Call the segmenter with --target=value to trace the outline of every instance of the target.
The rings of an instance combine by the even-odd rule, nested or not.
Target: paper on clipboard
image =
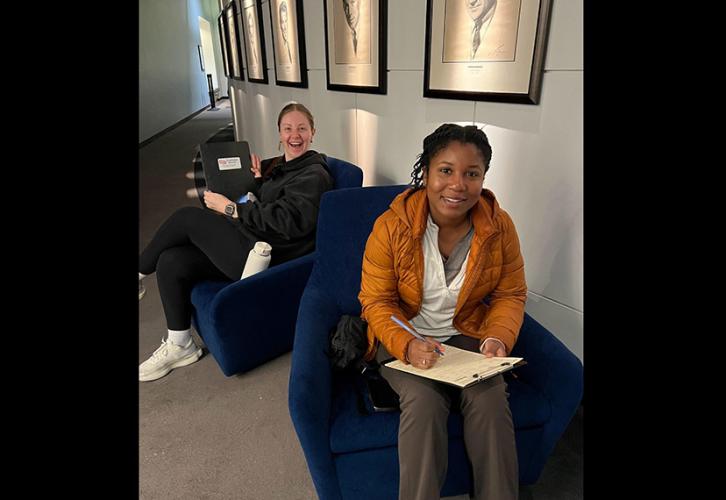
[[[439,358],[434,367],[427,369],[421,369],[397,360],[385,363],[387,367],[445,383],[459,387],[464,388],[527,363],[520,357],[494,357],[488,358],[481,354],[446,345],[445,356]]]

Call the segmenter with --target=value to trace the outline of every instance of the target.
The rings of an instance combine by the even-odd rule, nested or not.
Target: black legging
[[[149,244],[139,257],[139,272],[147,275],[157,271],[157,281],[167,323],[167,328],[173,330],[185,330],[191,327],[192,306],[191,301],[191,290],[196,283],[206,280],[227,281],[234,281],[240,278],[249,252],[255,243],[250,241],[221,215],[204,209],[193,207],[184,207],[173,213],[160,227]]]

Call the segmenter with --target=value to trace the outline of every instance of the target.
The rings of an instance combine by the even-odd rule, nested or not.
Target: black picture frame
[[[244,68],[242,56],[242,47],[240,42],[239,25],[237,18],[237,8],[235,2],[231,2],[224,8],[225,22],[229,43],[227,47],[228,58],[229,62],[230,78],[244,82]]]
[[[488,101],[539,105],[552,0],[491,0],[484,3],[484,12],[468,9],[462,0],[427,0],[426,21],[424,80],[423,97],[478,101]],[[478,13],[480,28],[473,28]],[[482,18],[487,31],[481,34]],[[494,6],[488,19],[488,8]]]
[[[324,23],[327,90],[361,93],[387,94],[387,18],[388,4],[387,0],[360,0],[357,4],[359,11],[352,14],[343,7],[350,6],[346,0],[324,0]],[[351,25],[352,20],[357,26]]]
[[[202,49],[201,45],[197,45],[199,58],[200,64],[200,68],[203,73],[205,72],[204,61],[203,56]]]
[[[227,29],[226,30],[225,14],[223,10],[217,18],[218,22],[218,30],[220,41],[220,45],[222,53],[223,65],[224,69],[224,73],[226,77],[230,77],[229,63],[228,56],[228,50],[227,48],[229,45]]]
[[[281,86],[304,88],[308,88],[308,81],[303,6],[303,0],[268,0],[268,6],[270,10],[272,42],[273,62],[275,73],[275,84]],[[286,44],[279,43],[278,34],[288,30],[282,29],[284,25],[280,23],[280,9],[284,3],[288,12],[288,20],[293,14],[295,18],[296,37],[282,37]],[[285,64],[284,53],[288,54],[289,64]],[[278,59],[278,50],[284,54]],[[280,30],[275,29],[280,25]],[[297,72],[298,78],[294,78]],[[295,7],[290,7],[291,3]]]
[[[269,83],[264,32],[263,15],[262,8],[260,0],[236,0],[240,5],[240,17],[239,21],[243,29],[244,35],[247,78],[249,82],[267,84]],[[254,13],[256,21],[250,15]],[[251,34],[249,28],[253,28]]]

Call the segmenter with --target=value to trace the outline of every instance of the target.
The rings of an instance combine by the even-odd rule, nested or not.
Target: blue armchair
[[[290,351],[292,347],[295,324],[300,298],[312,268],[314,253],[271,267],[264,271],[235,282],[200,282],[192,289],[193,323],[208,349],[226,376],[250,370],[273,358]],[[362,186],[362,170],[351,163],[328,156],[328,165],[334,181],[334,189]]]
[[[315,263],[301,300],[297,320],[289,385],[289,410],[320,500],[359,499],[397,499],[399,472],[397,446],[399,412],[373,413],[367,401],[367,412],[360,409],[361,377],[356,375],[332,373],[326,353],[329,331],[343,314],[360,315],[359,293],[362,259],[366,241],[375,220],[406,186],[388,186],[339,190],[324,194],[318,221]],[[558,339],[528,315],[525,319],[512,355],[524,357],[528,364],[516,370],[515,377],[508,373],[510,404],[514,422],[521,484],[532,484],[536,482],[549,455],[574,414],[581,400],[583,389],[582,363]],[[471,467],[465,454],[461,414],[452,412],[448,421],[449,443],[449,468],[442,495],[447,496],[470,493],[472,484]]]

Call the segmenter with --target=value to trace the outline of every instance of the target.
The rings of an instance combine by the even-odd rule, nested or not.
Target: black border
[[[432,0],[427,0],[426,19],[424,79],[423,97],[476,101],[488,101],[538,105],[540,99],[546,47],[549,29],[549,24],[552,0],[540,0],[540,6],[538,15],[537,26],[528,93],[469,92],[465,91],[439,90],[430,88],[431,49]]]
[[[232,1],[224,8],[225,22],[230,16],[227,11],[231,11],[231,15],[232,21],[235,27],[235,33],[234,42],[236,45],[239,61],[240,74],[234,74],[233,72],[234,66],[231,59],[231,51],[227,50],[231,61],[229,61],[230,67],[231,78],[235,80],[241,81],[245,80],[244,74],[245,66],[243,61],[242,48],[240,41],[239,32],[240,28],[237,13],[236,3]],[[231,40],[227,31],[228,39]]]
[[[387,94],[387,5],[387,0],[378,0],[379,4],[379,31],[378,35],[379,41],[379,77],[377,86],[361,86],[334,84],[330,81],[328,39],[328,31],[327,0],[323,0],[324,26],[324,36],[326,68],[326,81],[328,90],[360,93],[381,94]]]
[[[226,20],[225,13],[226,12],[222,11],[217,18],[218,22],[218,28],[224,68],[224,73],[226,77],[230,77],[229,63],[228,58],[228,35],[226,27]]]
[[[261,55],[263,68],[263,78],[259,79],[251,77],[249,71],[249,64],[246,65],[247,76],[248,82],[267,84],[269,83],[267,62],[266,55],[266,49],[264,33],[263,15],[261,3],[259,0],[255,0],[254,2],[257,10],[259,42],[260,42]],[[246,23],[244,23],[242,19],[243,15],[243,8],[241,4],[242,0],[237,0],[231,3],[240,2],[240,6],[239,21],[244,31],[245,55],[246,58],[246,46],[248,35],[246,32]]]
[[[267,1],[270,12],[271,31],[273,50],[273,63],[275,75],[275,84],[279,86],[302,88],[308,88],[308,72],[306,56],[305,36],[303,12],[303,0],[295,0],[296,7],[298,48],[300,75],[301,80],[298,82],[282,80],[278,77],[277,70],[275,44],[275,36],[273,24],[272,0]]]
[[[202,46],[199,44],[197,45],[199,58],[200,64],[200,71],[206,74],[205,68],[203,62]]]

